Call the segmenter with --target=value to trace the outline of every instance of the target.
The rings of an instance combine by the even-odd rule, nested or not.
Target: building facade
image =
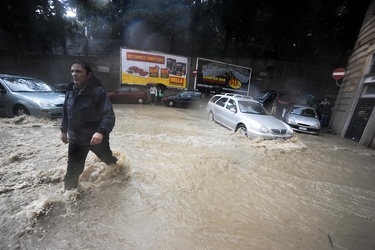
[[[365,19],[363,23],[352,54],[349,60],[345,75],[341,83],[338,83],[340,90],[333,111],[330,127],[335,132],[343,137],[354,140],[363,145],[375,149],[375,59],[375,0],[371,0]]]

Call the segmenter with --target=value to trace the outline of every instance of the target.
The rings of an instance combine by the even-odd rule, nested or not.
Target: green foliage
[[[299,60],[315,60],[332,55],[344,56],[348,49],[352,48],[370,1],[340,0],[288,0],[284,1],[276,0],[262,1],[258,0],[110,0],[5,0],[1,1],[0,19],[1,28],[7,31],[20,32],[39,37],[42,41],[46,39],[44,34],[53,34],[57,40],[68,36],[107,39],[121,39],[124,45],[138,49],[161,50],[165,52],[193,56],[197,55],[202,56],[215,55],[284,58],[293,58]],[[75,9],[77,14],[76,18],[68,18],[65,14],[67,8]]]

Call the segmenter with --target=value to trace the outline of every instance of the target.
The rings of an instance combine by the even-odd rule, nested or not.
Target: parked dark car
[[[131,103],[144,104],[147,100],[147,93],[142,89],[138,87],[134,86],[121,86],[116,90],[112,92],[108,92],[107,94],[113,104],[120,104]]]
[[[0,74],[0,116],[13,117],[23,115],[30,115],[39,118],[56,118],[62,116],[62,109],[65,97],[64,94],[55,91],[52,87],[41,80],[25,76],[5,75]]]
[[[274,98],[277,96],[278,92],[271,90],[268,90],[261,92],[256,96],[254,96],[254,99],[258,101],[260,103],[269,111],[271,110],[271,108]]]
[[[201,108],[203,104],[204,99],[203,98],[203,93],[199,91],[192,90],[188,90],[186,91],[181,92],[178,94],[164,97],[163,100],[164,104],[170,107],[178,106],[183,107],[194,107]]]

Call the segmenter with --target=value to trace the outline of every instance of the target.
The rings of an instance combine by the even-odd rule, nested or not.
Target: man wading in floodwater
[[[109,145],[109,135],[115,124],[115,116],[111,102],[103,88],[101,87],[101,83],[92,72],[90,65],[86,62],[82,60],[75,60],[71,66],[71,71],[73,82],[67,86],[60,130],[61,130],[61,139],[66,145],[69,141],[67,169],[64,182],[66,191],[77,187],[80,174],[83,172],[86,158],[90,149],[93,152],[104,162],[109,165],[118,161],[113,155]]]

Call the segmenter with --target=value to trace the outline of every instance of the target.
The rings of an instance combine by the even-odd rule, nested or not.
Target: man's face
[[[86,69],[85,69],[79,64],[73,64],[71,67],[71,72],[73,80],[74,83],[81,86],[85,84],[88,79],[91,75],[91,73],[87,73]]]

